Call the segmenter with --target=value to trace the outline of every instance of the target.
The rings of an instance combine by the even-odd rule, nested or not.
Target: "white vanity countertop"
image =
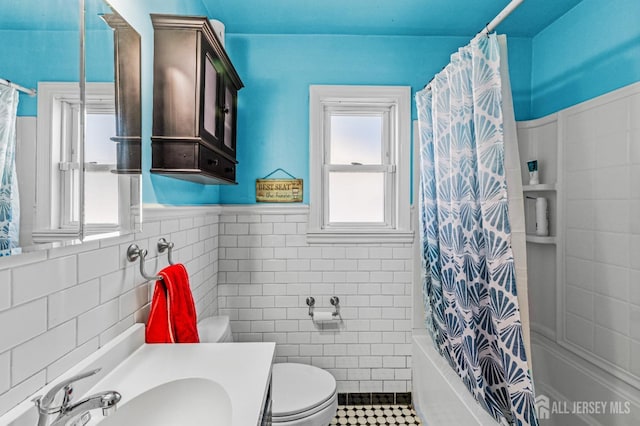
[[[74,383],[75,401],[79,400],[81,395],[88,395],[108,390],[114,390],[122,394],[121,406],[146,391],[163,384],[182,379],[198,378],[213,381],[222,387],[230,399],[232,424],[223,426],[257,426],[261,414],[262,404],[266,396],[275,352],[275,343],[210,343],[188,344],[144,344],[144,324],[136,324],[124,332],[16,406],[0,418],[0,425],[23,426],[33,426],[38,420],[37,410],[31,399],[43,395],[53,386],[82,372],[102,368],[99,373]],[[93,410],[89,425],[93,425],[104,419],[100,410]],[[171,404],[170,400],[159,403]]]
[[[213,380],[222,386],[232,401],[232,426],[242,426],[257,425],[262,412],[262,405],[268,388],[270,372],[275,350],[275,343],[200,343],[198,344],[145,344],[107,375],[90,390],[88,394],[108,390],[115,390],[122,395],[121,405],[147,390],[170,381],[187,378],[201,378]],[[95,412],[91,425],[103,416]],[[158,403],[171,404],[170,400]]]

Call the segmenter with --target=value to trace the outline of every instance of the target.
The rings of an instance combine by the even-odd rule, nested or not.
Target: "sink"
[[[32,399],[48,392],[53,387],[83,372],[102,368],[104,373],[78,382],[75,390],[74,401],[78,401],[83,397],[111,390],[117,391],[122,397],[115,412],[106,418],[98,408],[90,411],[91,418],[85,426],[130,426],[146,425],[175,426],[200,425],[243,426],[260,424],[267,401],[271,379],[271,368],[275,353],[275,342],[235,343],[161,344],[145,344],[145,324],[135,324],[123,333],[81,361],[64,374],[0,417],[0,425],[34,425],[37,421],[38,413]]]
[[[102,426],[122,425],[153,426],[198,425],[210,424],[231,425],[232,412],[231,401],[225,390],[216,382],[208,379],[198,378],[186,378],[167,382],[152,388],[127,401],[123,393],[123,401],[114,414],[104,418],[98,424]],[[95,417],[101,416],[97,412]]]

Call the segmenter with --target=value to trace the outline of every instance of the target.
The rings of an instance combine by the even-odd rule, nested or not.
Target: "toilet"
[[[282,426],[327,426],[335,416],[338,404],[337,395],[337,388],[335,378],[325,370],[310,365],[294,363],[275,363],[272,368],[272,424]],[[229,324],[229,318],[225,316],[214,316],[205,318],[198,323],[198,331],[201,343],[233,342]]]

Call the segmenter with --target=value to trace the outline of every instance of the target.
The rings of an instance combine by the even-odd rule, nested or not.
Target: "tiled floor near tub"
[[[363,426],[412,425],[422,425],[421,421],[412,407],[411,402],[411,393],[340,393],[338,396],[338,408],[336,416],[329,425]]]
[[[365,426],[410,425],[422,425],[413,408],[409,405],[339,405],[336,416],[329,425]]]

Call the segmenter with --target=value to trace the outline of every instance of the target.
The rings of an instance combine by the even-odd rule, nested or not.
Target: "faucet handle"
[[[73,385],[71,384],[67,384],[67,385],[63,387],[63,398],[62,407],[64,407],[68,406],[68,405],[72,399],[73,395]],[[55,395],[52,397],[55,398]],[[52,400],[51,402],[53,402],[53,398]]]
[[[99,372],[101,368],[87,371],[71,377],[53,386],[45,395],[34,399],[34,402],[41,412],[50,412],[50,407],[59,391],[63,389],[64,393],[62,407],[66,407],[69,403],[71,399],[73,391],[73,386],[71,385],[75,382],[94,375]]]

